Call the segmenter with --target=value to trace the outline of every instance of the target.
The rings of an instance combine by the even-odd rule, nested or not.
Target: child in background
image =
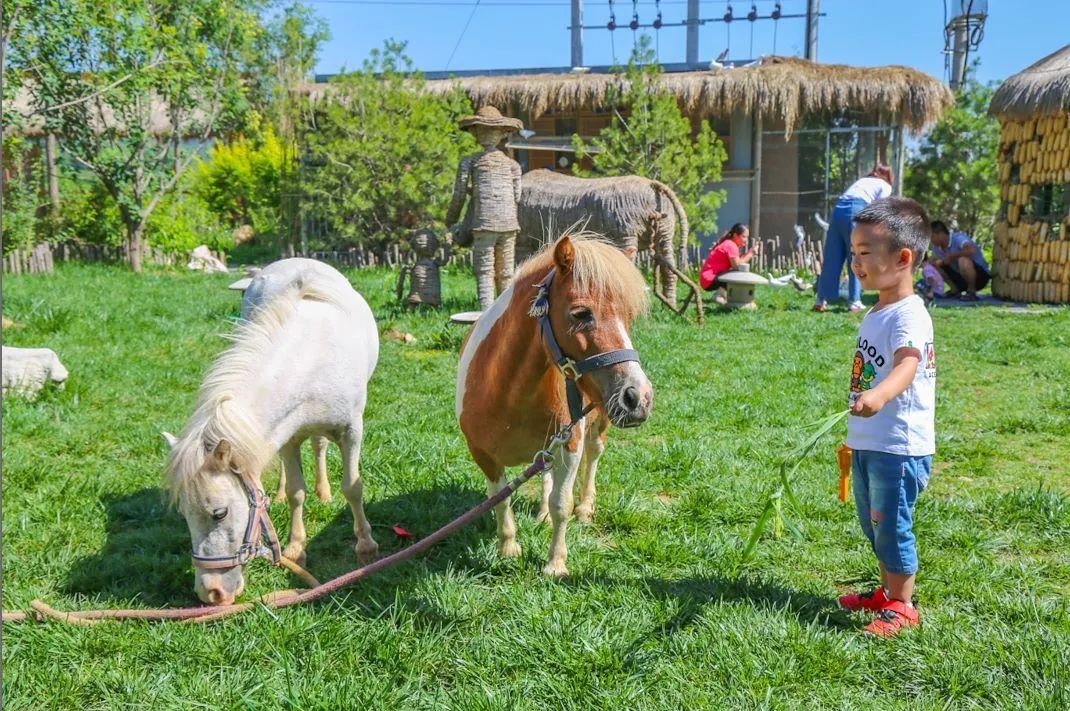
[[[726,293],[725,286],[719,279],[720,275],[738,269],[741,264],[747,264],[758,251],[759,244],[741,255],[740,251],[745,245],[749,236],[749,229],[744,223],[737,223],[730,228],[718,241],[711,250],[700,270],[700,286],[707,291],[717,290],[713,300],[722,305],[726,303]]]
[[[940,271],[932,262],[930,254],[926,254],[925,260],[922,266],[922,277],[915,285],[915,290],[923,299],[927,305],[931,304],[935,298],[943,298],[945,295],[945,283],[942,275]]]
[[[870,593],[845,595],[838,600],[844,609],[871,611],[878,616],[863,629],[867,634],[889,637],[918,624],[921,618],[912,601],[918,562],[912,522],[915,501],[928,482],[935,446],[935,357],[932,321],[922,299],[914,293],[913,276],[917,262],[929,245],[931,230],[926,212],[917,202],[900,196],[876,200],[857,214],[851,238],[852,268],[864,289],[879,291],[879,299],[860,324],[850,387],[847,444],[852,450],[852,476],[858,520],[878,559],[882,584]]]

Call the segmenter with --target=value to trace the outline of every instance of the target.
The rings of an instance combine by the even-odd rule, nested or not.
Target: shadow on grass
[[[147,606],[180,606],[195,604],[189,555],[189,534],[183,517],[167,503],[159,489],[148,488],[106,500],[107,538],[101,551],[77,562],[68,574],[63,593],[127,601],[134,599]],[[494,518],[488,514],[418,557],[403,562],[353,586],[337,603],[361,616],[376,617],[398,603],[424,623],[433,625],[448,621],[450,612],[413,594],[422,579],[451,572],[463,575],[509,574],[515,566],[540,566],[546,551],[540,547],[526,552],[521,561],[498,561],[479,555],[480,543],[494,540]],[[670,620],[657,623],[645,637],[667,638],[690,626],[708,604],[735,602],[789,610],[801,618],[839,629],[853,626],[848,616],[835,610],[835,599],[807,594],[753,578],[712,575],[670,580],[653,577],[636,579],[582,574],[564,579],[558,584],[576,589],[591,586],[628,589],[638,596],[676,601],[677,611]],[[365,508],[383,557],[403,549],[480,503],[484,496],[476,488],[453,485],[420,489],[365,503]],[[310,540],[307,548],[308,568],[323,582],[356,569],[351,513],[346,505]],[[519,517],[530,518],[537,509],[537,502],[523,496],[513,503]],[[390,528],[396,522],[415,535],[411,538],[400,537]],[[275,523],[284,542],[287,534],[276,506]],[[264,570],[255,564],[245,572],[254,579]],[[628,660],[639,651],[638,647],[625,653]],[[301,586],[296,578],[289,584]]]
[[[125,495],[106,498],[107,538],[100,552],[78,560],[68,574],[62,588],[63,593],[127,601],[134,599],[148,606],[176,606],[196,604],[191,567],[189,531],[182,515],[169,505],[160,489],[147,488]],[[453,485],[440,488],[422,489],[365,504],[365,509],[384,557],[427,535],[477,504],[482,498],[477,490]],[[411,586],[416,578],[452,568],[480,565],[468,555],[481,538],[493,535],[493,520],[488,519],[469,526],[435,547],[432,555],[408,562],[360,584],[381,594],[387,585],[391,592]],[[345,505],[324,529],[311,538],[307,547],[308,569],[323,582],[357,568],[350,510]],[[273,519],[284,546],[288,535],[285,519],[276,506]],[[414,534],[414,538],[401,538],[390,529],[391,523],[398,523]],[[255,562],[245,573],[255,578],[263,569]],[[291,585],[301,587],[299,578],[291,578]]]
[[[189,557],[190,541],[187,526],[181,514],[169,505],[162,491],[157,488],[145,488],[130,494],[107,497],[105,501],[107,538],[100,552],[81,559],[72,567],[62,588],[65,594],[108,597],[126,600],[135,598],[146,605],[185,604],[193,596]]]

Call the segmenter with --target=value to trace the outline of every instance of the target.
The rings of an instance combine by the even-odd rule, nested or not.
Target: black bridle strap
[[[639,353],[633,349],[618,349],[597,354],[576,362],[563,353],[554,334],[549,314],[549,298],[550,288],[556,273],[556,268],[552,268],[542,282],[534,286],[538,291],[530,313],[538,318],[540,332],[552,359],[565,378],[566,386],[566,396],[570,418],[576,422],[583,410],[583,395],[575,381],[583,375],[597,369],[623,362],[640,362]]]

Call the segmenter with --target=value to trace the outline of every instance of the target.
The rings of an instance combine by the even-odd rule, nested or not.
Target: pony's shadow
[[[66,594],[129,600],[135,598],[147,605],[161,605],[189,599],[192,587],[189,565],[190,537],[182,515],[167,503],[164,493],[158,488],[145,488],[129,494],[110,496],[105,499],[106,517],[106,540],[100,552],[85,557],[76,562],[68,573],[61,590]]]
[[[193,604],[189,530],[181,514],[168,504],[160,488],[145,488],[133,493],[105,498],[106,540],[100,551],[75,562],[62,585],[63,594],[128,601],[134,598],[149,606]],[[454,485],[411,491],[366,503],[365,509],[380,545],[380,556],[388,555],[431,533],[481,501],[481,491]],[[493,519],[488,516],[458,532],[417,560],[406,562],[360,584],[374,589],[389,586],[391,593],[413,583],[418,576],[436,574],[450,567],[480,566],[469,553],[482,537],[493,536]],[[352,514],[344,505],[325,528],[312,537],[307,545],[308,567],[322,582],[358,567],[353,547]],[[275,523],[283,544],[288,536],[288,528],[276,510]],[[415,537],[402,539],[390,528],[391,523],[399,523]],[[250,566],[246,576],[257,576],[257,566]],[[304,586],[298,578],[291,579],[294,586]]]
[[[379,557],[386,557],[425,537],[480,503],[485,496],[475,488],[450,484],[440,487],[415,489],[384,498],[365,501],[365,514],[373,528],[373,535],[379,544]],[[412,582],[415,578],[437,573],[449,568],[467,567],[481,565],[471,553],[479,542],[493,536],[494,525],[492,515],[488,513],[472,524],[461,529],[423,554],[387,569],[361,583],[362,587],[376,587],[380,581],[388,581],[392,584],[402,581]],[[306,549],[309,567],[321,581],[353,570],[357,565],[354,549],[353,519],[349,507],[345,506],[315,535],[310,538]],[[402,537],[391,528],[396,524],[413,537]]]

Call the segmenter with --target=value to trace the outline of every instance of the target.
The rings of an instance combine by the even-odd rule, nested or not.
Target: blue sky
[[[329,24],[332,37],[323,50],[316,72],[333,73],[345,66],[357,69],[370,51],[388,38],[408,41],[407,52],[421,71],[560,66],[570,62],[569,0],[486,0],[475,7],[475,0],[306,0]],[[820,0],[825,17],[820,19],[818,60],[864,66],[904,64],[944,78],[943,46],[944,0]],[[981,80],[1001,80],[1070,41],[1070,0],[989,0],[989,17],[979,51]],[[700,58],[710,60],[730,46],[730,57],[742,59],[773,53],[776,23],[776,53],[801,55],[804,43],[804,20],[765,21],[753,23],[753,46],[750,23],[738,20],[730,25],[730,37],[724,23],[710,23],[700,29]],[[618,24],[626,27],[612,34],[604,30],[584,31],[585,64],[612,64],[614,48],[618,60],[626,60],[632,45],[632,33],[626,26],[632,15],[632,2],[619,0],[614,3]],[[662,62],[684,61],[685,29],[662,28],[659,41]],[[609,19],[609,2],[585,2],[585,24],[604,24]],[[664,22],[680,21],[686,17],[685,0],[661,0]],[[701,17],[720,17],[725,13],[726,0],[703,0]],[[656,13],[653,0],[638,2],[639,21],[649,23]],[[807,0],[780,0],[784,14],[804,13]],[[731,1],[735,16],[746,16],[752,2]],[[760,15],[768,15],[774,6],[773,0],[755,0]]]

